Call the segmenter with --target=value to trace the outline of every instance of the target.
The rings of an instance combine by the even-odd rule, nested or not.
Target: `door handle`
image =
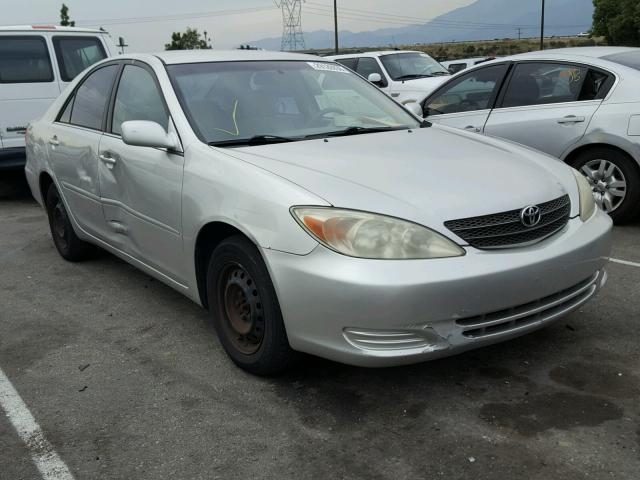
[[[557,120],[558,125],[559,124],[565,124],[580,123],[585,122],[585,118],[586,117],[582,116],[569,115],[564,117]]]
[[[48,143],[53,146],[58,146],[60,143],[57,137],[58,136],[54,136],[48,140]]]
[[[117,162],[115,158],[112,157],[108,154],[104,153],[99,155],[100,160],[110,169],[114,167]]]
[[[472,125],[471,125],[464,127],[464,130],[476,133],[480,133],[481,129]]]

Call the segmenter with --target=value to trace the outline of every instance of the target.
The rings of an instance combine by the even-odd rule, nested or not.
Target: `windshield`
[[[416,53],[402,53],[385,55],[380,58],[387,71],[394,81],[407,80],[426,77],[446,75],[450,75],[449,71],[434,59],[425,53],[414,52]]]
[[[607,56],[603,57],[603,59],[611,61],[633,69],[640,70],[640,50],[636,50]]]
[[[256,139],[262,139],[262,143],[282,141],[295,141],[335,134],[357,134],[372,131],[413,128],[419,127],[420,123],[394,101],[376,88],[342,66],[326,62],[278,61],[244,61],[170,65],[167,69],[176,93],[193,129],[202,141],[211,144],[229,145],[256,144]]]

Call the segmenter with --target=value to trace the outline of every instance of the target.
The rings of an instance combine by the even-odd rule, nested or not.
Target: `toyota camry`
[[[26,173],[34,196],[47,211],[55,248],[69,262],[89,258],[100,246],[208,308],[223,348],[237,365],[255,374],[270,374],[289,367],[300,351],[359,366],[389,366],[432,359],[509,339],[547,325],[590,300],[606,281],[605,266],[610,247],[611,220],[595,204],[590,185],[582,175],[556,159],[512,143],[424,122],[353,72],[336,63],[307,55],[245,51],[223,52],[195,51],[123,56],[96,64],[79,76],[43,116],[28,127]]]

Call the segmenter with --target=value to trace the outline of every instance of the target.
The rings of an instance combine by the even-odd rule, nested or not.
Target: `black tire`
[[[623,201],[613,211],[609,213],[616,224],[623,224],[637,219],[640,215],[640,171],[638,165],[629,157],[625,154],[613,148],[605,147],[596,147],[582,152],[574,159],[569,163],[575,168],[583,174],[582,168],[591,162],[598,160],[605,160],[615,165],[622,173],[626,182],[626,194]]]
[[[242,236],[233,236],[223,241],[214,251],[210,259],[207,274],[207,291],[210,315],[224,349],[230,357],[240,368],[257,375],[272,375],[288,369],[294,362],[297,355],[290,347],[276,293],[265,264],[258,250],[249,240]]]
[[[55,247],[64,259],[71,262],[78,262],[89,258],[95,255],[98,249],[93,245],[83,241],[76,235],[63,202],[57,189],[55,184],[51,184],[46,194],[46,207],[52,236]]]

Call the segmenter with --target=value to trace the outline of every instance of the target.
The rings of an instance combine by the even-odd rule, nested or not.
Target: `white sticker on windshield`
[[[323,71],[330,71],[344,73],[348,73],[348,70],[340,65],[332,63],[324,62],[307,62],[307,64],[316,70]]]

